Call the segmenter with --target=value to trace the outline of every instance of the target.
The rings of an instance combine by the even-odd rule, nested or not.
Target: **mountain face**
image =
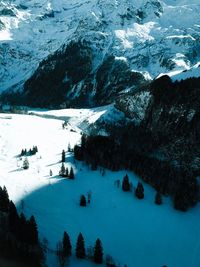
[[[189,1],[183,0],[172,1],[146,0],[132,1],[128,0],[110,1],[103,0],[87,1],[78,0],[68,1],[43,0],[39,1],[34,0],[26,2],[22,0],[8,1],[4,0],[0,8],[0,37],[1,63],[0,72],[1,84],[0,88],[4,93],[4,100],[16,100],[16,96],[19,103],[37,106],[50,107],[62,105],[67,106],[87,107],[111,103],[121,94],[133,92],[137,89],[145,86],[153,79],[162,73],[175,73],[189,69],[199,61],[200,55],[200,20],[199,16],[200,6],[198,0]]]
[[[145,140],[141,140],[141,145],[146,142],[146,146],[153,148],[153,155],[162,160],[166,160],[177,166],[187,170],[195,176],[200,176],[200,160],[199,156],[200,150],[200,145],[198,137],[200,133],[199,123],[198,123],[200,115],[200,93],[200,78],[192,78],[185,80],[177,81],[173,82],[168,76],[163,76],[153,82],[149,88],[145,91],[141,91],[135,94],[119,98],[116,103],[116,107],[125,113],[127,117],[131,118],[135,125],[139,125],[139,130],[143,129],[143,131],[148,133],[152,137],[147,143]]]

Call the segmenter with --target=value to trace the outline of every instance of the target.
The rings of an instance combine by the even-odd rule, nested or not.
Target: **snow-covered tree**
[[[63,177],[65,176],[66,169],[65,168],[64,163],[62,163],[61,168],[59,172],[59,175]]]
[[[29,167],[29,162],[27,158],[25,158],[23,162],[23,169],[28,169]]]

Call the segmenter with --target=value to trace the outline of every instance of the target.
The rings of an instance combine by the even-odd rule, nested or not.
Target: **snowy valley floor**
[[[11,199],[17,204],[19,211],[24,211],[27,217],[34,214],[38,224],[41,239],[47,237],[50,248],[55,249],[57,242],[62,239],[64,229],[69,233],[74,249],[78,233],[82,232],[87,247],[94,245],[95,240],[99,237],[102,241],[105,254],[110,254],[123,267],[125,263],[129,267],[161,267],[165,265],[169,267],[200,267],[200,229],[199,225],[200,217],[200,204],[186,213],[175,211],[169,198],[163,198],[163,205],[159,206],[154,204],[155,191],[149,186],[145,184],[145,200],[137,200],[132,193],[125,193],[114,185],[117,179],[122,179],[126,172],[113,172],[106,170],[105,176],[102,177],[99,171],[92,171],[83,162],[75,162],[71,153],[67,153],[66,162],[67,167],[74,166],[75,170],[75,180],[62,179],[57,176],[60,168],[61,153],[63,149],[67,150],[69,142],[72,147],[80,141],[80,133],[76,127],[76,132],[69,129],[62,130],[62,120],[42,118],[32,115],[26,115],[0,114],[0,185],[7,187]],[[39,152],[34,156],[28,157],[31,167],[27,170],[22,169],[22,161],[18,156],[23,148],[30,149],[33,145],[37,145]],[[88,190],[92,192],[92,200],[90,205],[85,208],[79,207],[79,199],[81,194],[86,194]],[[77,261],[73,256],[70,263],[70,267],[90,267],[95,265],[87,261]],[[47,261],[49,267],[58,267],[57,258],[49,254]],[[137,185],[138,178],[130,171],[129,176],[134,186]],[[50,168],[53,172],[53,177],[49,176]]]

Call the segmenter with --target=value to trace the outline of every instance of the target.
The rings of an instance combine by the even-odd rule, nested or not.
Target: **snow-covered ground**
[[[173,71],[165,73],[161,73],[157,78],[158,78],[164,75],[169,75],[167,76],[171,77],[172,81],[179,81],[184,80],[190,78],[196,78],[200,77],[200,62],[198,62],[198,63],[191,67],[191,68],[183,70],[185,71],[179,70]]]
[[[125,193],[114,185],[115,181],[124,177],[126,171],[114,172],[106,170],[105,176],[101,176],[99,170],[93,172],[83,163],[74,161],[72,153],[67,153],[66,164],[75,168],[75,180],[60,179],[57,175],[60,168],[61,153],[62,149],[67,149],[69,142],[72,146],[80,141],[80,132],[70,131],[70,127],[62,130],[62,120],[29,115],[0,114],[0,186],[6,185],[10,196],[18,206],[19,211],[24,211],[27,216],[34,214],[38,223],[41,239],[45,237],[49,240],[49,248],[55,249],[57,243],[62,237],[64,229],[69,233],[74,247],[78,233],[83,233],[87,247],[93,245],[98,236],[102,241],[105,254],[111,254],[123,267],[125,263],[130,267],[161,267],[165,264],[169,267],[200,267],[200,229],[199,225],[200,217],[200,205],[184,213],[173,210],[171,201],[167,198],[163,199],[164,204],[160,206],[154,204],[155,191],[149,186],[145,184],[145,200],[137,200],[132,193]],[[17,156],[23,148],[30,148],[37,144],[39,152],[34,156],[29,157],[30,166],[29,170],[22,170],[22,160]],[[86,193],[92,191],[92,200],[90,205],[85,208],[79,207],[79,196]],[[87,267],[95,265],[87,261],[78,261],[72,256],[70,267]],[[48,267],[58,267],[56,258],[50,254],[48,258]],[[135,188],[138,178],[134,174],[129,172],[129,176]],[[53,177],[48,176],[51,168],[53,172]]]
[[[68,128],[68,130],[74,130],[80,133],[81,131],[86,132],[90,132],[96,128],[95,124],[99,122],[103,122],[104,126],[109,123],[109,125],[113,124],[117,125],[116,124],[125,119],[125,117],[124,113],[115,108],[114,104],[110,104],[110,105],[93,108],[87,109],[71,109],[49,110],[39,110],[37,109],[29,110],[28,113],[31,114],[45,118],[51,118],[61,120],[67,122]],[[97,132],[102,135],[107,135],[107,133],[105,129],[103,129],[103,124],[102,127],[98,127]]]

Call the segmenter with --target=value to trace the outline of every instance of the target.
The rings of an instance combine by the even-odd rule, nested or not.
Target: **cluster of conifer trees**
[[[138,182],[138,184],[135,190],[135,196],[139,199],[143,199],[144,197],[144,188],[141,182]],[[129,191],[131,191],[131,183],[129,182],[129,178],[127,174],[126,174],[123,179],[122,184],[122,190],[126,192]]]
[[[34,216],[31,216],[30,219],[26,219],[23,213],[19,215],[15,206],[13,202],[9,200],[8,193],[6,187],[0,187],[0,253],[2,256],[9,257],[9,259],[20,259],[27,262],[30,266],[39,267],[41,266],[41,262],[43,258],[43,252],[40,245],[38,237],[38,231],[36,222]]]
[[[73,168],[71,166],[70,170],[66,167],[65,166],[63,162],[62,164],[59,172],[59,176],[71,179],[74,179],[75,177]]]
[[[65,150],[62,150],[62,154],[61,159],[62,164],[59,172],[59,176],[64,177],[71,179],[74,179],[75,178],[74,171],[72,167],[69,170],[66,166],[65,168],[65,164],[64,164],[66,160]],[[71,153],[71,148],[70,151]],[[69,152],[69,149],[68,150]]]
[[[83,160],[90,164],[92,168],[99,165],[103,167],[108,168],[114,171],[122,169],[127,169],[132,170],[146,182],[152,185],[156,190],[158,192],[165,195],[172,195],[174,202],[174,208],[185,211],[190,207],[196,204],[198,200],[198,196],[199,188],[196,179],[187,172],[174,167],[170,162],[151,157],[145,154],[145,150],[140,151],[142,147],[139,148],[127,145],[127,138],[118,140],[112,136],[108,137],[102,136],[87,136],[83,135],[82,138],[81,145],[76,145],[74,148],[74,155],[76,160]]]
[[[128,192],[133,191],[132,184],[129,180],[129,178],[127,174],[126,174],[123,179],[122,184],[122,189],[124,192]],[[138,182],[137,186],[134,191],[135,196],[139,199],[143,199],[144,197],[144,188],[142,183],[140,182]],[[160,193],[161,192],[156,192],[155,199],[155,204],[160,205],[162,204],[162,197]]]
[[[88,254],[85,247],[85,242],[82,233],[79,233],[76,244],[75,250],[75,254],[78,259],[80,259],[91,258],[95,263],[99,264],[103,263],[103,249],[101,240],[98,238],[95,243],[94,247],[89,253],[93,255],[86,255]],[[67,232],[65,231],[63,235],[63,237],[62,242],[59,242],[57,246],[57,254],[59,258],[60,264],[62,266],[64,266],[65,262],[67,262],[68,258],[72,255],[72,247],[70,238]]]
[[[20,156],[30,156],[35,155],[38,151],[38,150],[37,146],[33,146],[32,150],[31,148],[28,150],[26,149],[22,149]]]

